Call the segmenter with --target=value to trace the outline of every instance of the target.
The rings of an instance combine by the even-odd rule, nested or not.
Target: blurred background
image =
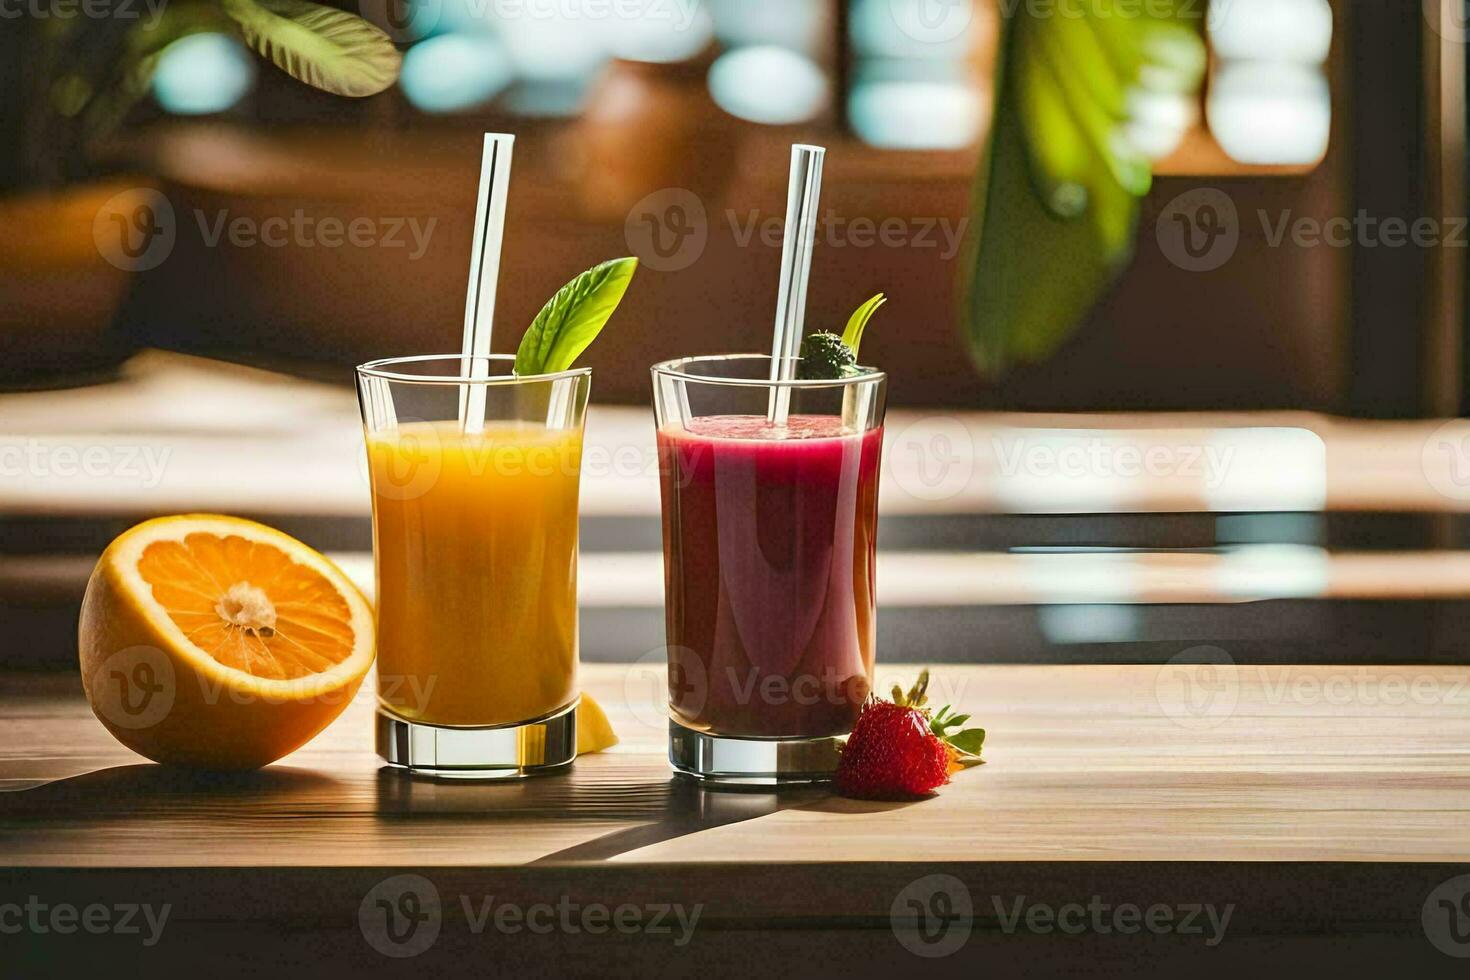
[[[888,294],[862,349],[891,379],[880,540],[880,657],[896,661],[1166,660],[1177,656],[1264,662],[1464,661],[1461,624],[1469,591],[1470,428],[1465,407],[1465,10],[1458,0],[1392,4],[1302,0],[368,0],[321,9],[299,0],[0,0],[0,664],[58,667],[73,663],[76,605],[96,554],[123,526],[156,513],[209,509],[258,517],[332,552],[370,587],[370,530],[351,366],[369,358],[458,348],[482,132],[518,135],[495,339],[508,352],[545,299],[576,272],[613,255],[637,254],[643,265],[616,319],[586,357],[595,377],[584,507],[583,644],[586,659],[635,659],[662,643],[659,535],[647,366],[666,357],[769,347],[790,143],[829,147],[806,324],[833,330],[871,293]],[[296,50],[278,41],[287,20],[319,32]]]

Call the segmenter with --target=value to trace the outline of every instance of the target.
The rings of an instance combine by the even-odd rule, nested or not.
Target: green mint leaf
[[[882,292],[872,297],[864,303],[851,315],[842,335],[843,342],[852,352],[855,358],[858,353],[861,340],[867,324],[878,308],[886,302],[886,298]]]
[[[604,262],[582,273],[562,287],[541,309],[524,335],[516,355],[514,371],[517,376],[553,373],[568,369],[601,331],[623,298],[637,266],[637,258],[627,257]]]

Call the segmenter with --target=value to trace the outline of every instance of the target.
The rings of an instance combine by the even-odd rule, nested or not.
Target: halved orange
[[[372,610],[360,592],[331,561],[286,534],[252,521],[217,515],[184,515],[147,521],[125,532],[106,549],[89,582],[79,625],[79,649],[84,685],[95,714],[121,742],[155,761],[208,769],[242,769],[263,766],[298,748],[328,725],[351,701],[374,657]]]

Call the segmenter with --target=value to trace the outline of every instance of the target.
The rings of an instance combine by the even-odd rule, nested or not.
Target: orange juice
[[[576,699],[578,634],[576,594],[577,518],[582,437],[579,430],[554,430],[528,423],[497,423],[476,434],[462,433],[456,421],[406,423],[368,437],[368,457],[373,491],[379,698],[386,709],[409,721],[448,726],[489,726],[521,723],[556,712]]]

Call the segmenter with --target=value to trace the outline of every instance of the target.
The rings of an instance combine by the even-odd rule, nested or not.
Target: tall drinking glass
[[[517,776],[565,765],[575,758],[578,653],[577,574],[579,478],[590,369],[516,378],[510,356],[475,357],[477,372],[461,354],[381,359],[358,367],[358,392],[366,436],[373,514],[378,650],[377,751],[390,764],[442,775]]]
[[[875,651],[875,570],[878,485],[886,377],[876,370],[830,381],[772,381],[772,358],[763,354],[684,358],[655,365],[652,370],[661,478],[670,713],[670,760],[677,771],[709,781],[768,784],[829,779],[837,764],[839,737],[849,733],[872,686]],[[789,413],[783,426],[770,421],[780,400]]]

